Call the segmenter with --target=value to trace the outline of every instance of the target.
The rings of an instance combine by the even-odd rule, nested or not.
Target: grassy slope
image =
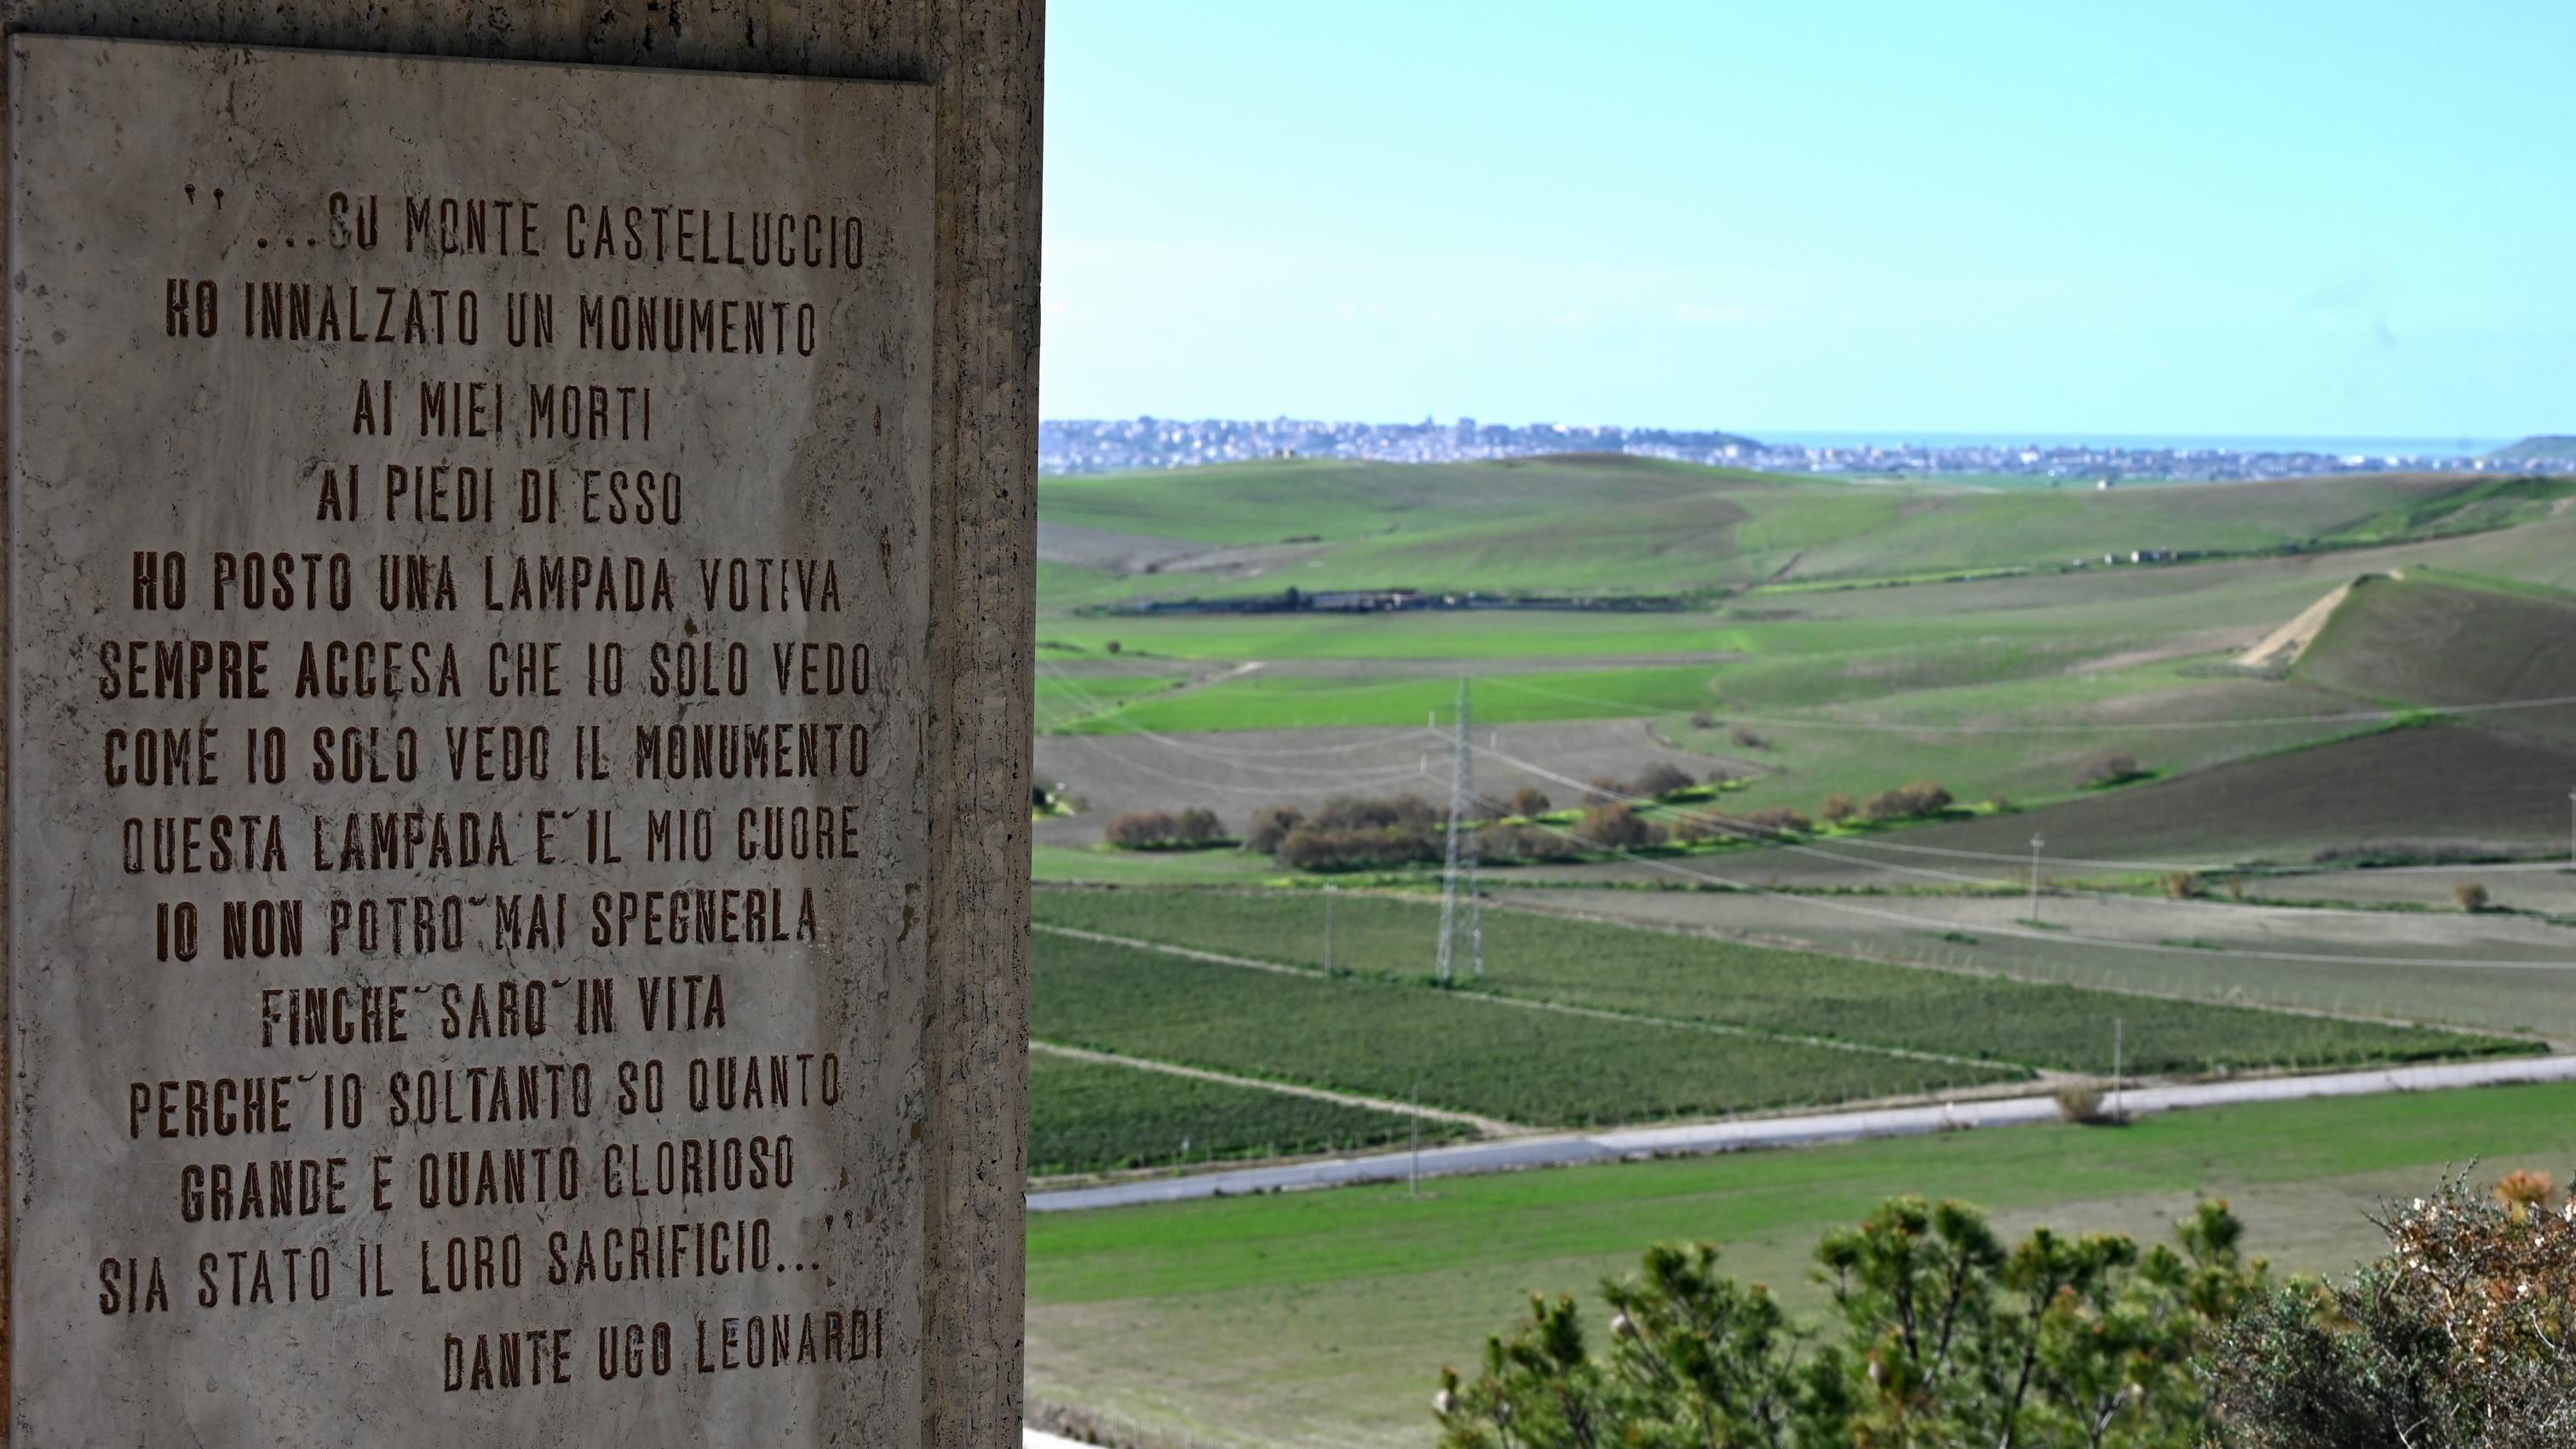
[[[2036,810],[1906,831],[1905,844],[2014,854],[2027,851],[2031,834],[2044,834],[2051,857],[2228,864],[2305,862],[2320,848],[2392,841],[2480,842],[2507,845],[2564,844],[2568,820],[2564,783],[2576,777],[2576,749],[2469,728],[2439,726],[2393,730],[2332,744],[2239,760],[2168,780],[2094,793]],[[1795,878],[1795,861],[1783,861],[1783,871]]]
[[[2101,1069],[2108,1049],[2104,1023],[2117,1014],[2129,1021],[2132,1070],[2155,1073],[2283,1064],[2313,1065],[2480,1052],[2520,1044],[2372,1024],[2147,998],[1918,969],[1515,912],[1485,915],[1487,975],[1477,989],[1539,1000],[2069,1070]],[[1040,922],[1320,968],[1324,903],[1317,893],[1119,892],[1042,893],[1033,904]],[[1437,911],[1415,901],[1353,896],[1335,905],[1335,967],[1393,978],[1420,979],[1436,948]],[[1563,1070],[1585,1076],[1598,1066],[1568,1059]]]
[[[1805,1257],[1819,1234],[1899,1192],[1960,1197],[1989,1206],[2012,1231],[2039,1223],[2161,1236],[2198,1194],[2227,1196],[2250,1221],[2249,1247],[2293,1271],[2341,1270],[2378,1247],[2363,1214],[2377,1199],[2414,1192],[2474,1160],[2483,1180],[2522,1166],[2564,1174],[2576,1151],[2576,1087],[2555,1085],[2228,1108],[2153,1118],[2117,1132],[2051,1126],[1796,1151],[1439,1181],[1417,1200],[1396,1187],[1252,1198],[1030,1219],[1029,1340],[1032,1393],[1202,1444],[1415,1445],[1429,1441],[1427,1398],[1439,1364],[1472,1362],[1485,1335],[1509,1325],[1533,1291],[1587,1291],[1602,1274],[1630,1270],[1645,1243],[1680,1237],[1720,1242],[1738,1275],[1776,1285],[1798,1309],[1815,1303]]]
[[[2397,475],[2113,490],[1967,491],[1933,484],[1893,486],[1753,474],[1643,459],[1583,455],[1464,465],[1404,465],[1309,461],[1247,463],[1192,470],[1046,480],[1041,511],[1051,522],[1235,548],[1319,538],[1321,551],[1255,584],[1171,573],[1113,582],[1089,570],[1059,581],[1085,597],[1237,592],[1295,584],[1306,589],[1405,585],[1438,590],[1541,588],[1651,593],[1782,579],[1851,579],[2003,567],[2059,567],[2073,559],[2143,548],[2241,552],[2306,541],[2386,538],[2392,529],[2437,530],[2489,526],[2537,516],[2566,484],[2527,485],[2522,496],[2496,478]]]
[[[2576,458],[2576,436],[2558,435],[2534,435],[2490,452],[2488,458],[2506,461],[2525,459],[2561,459]]]
[[[1743,638],[1718,617],[1702,613],[1418,612],[1392,615],[1313,614],[1246,616],[1086,617],[1048,620],[1041,630],[1041,657],[1057,660],[1102,657],[1107,641],[1118,640],[1129,657],[1236,661],[1318,658],[1455,659],[1553,655],[1581,657],[1733,650]]]
[[[1319,678],[1256,674],[1241,680],[1170,695],[1150,696],[1069,722],[1067,733],[1192,732],[1360,726],[1401,727],[1451,715],[1456,700],[1457,677],[1378,679]],[[1486,725],[1572,719],[1642,717],[1696,710],[1716,703],[1709,666],[1661,666],[1480,676],[1475,717]]]
[[[2576,600],[2459,585],[2443,574],[2399,579],[2373,578],[2358,585],[2293,672],[2299,681],[2365,698],[2423,706],[2482,705],[2497,702],[2576,697]],[[2496,711],[2477,716],[2498,728],[2576,738],[2576,704],[2548,708]]]
[[[1033,874],[1037,880],[1132,885],[1165,885],[1251,882],[1280,872],[1268,856],[1248,856],[1234,849],[1175,851],[1120,851],[1107,848],[1079,849],[1040,843],[1032,845]]]
[[[2201,660],[1924,689],[1787,713],[1780,706],[1718,707],[1708,729],[1681,715],[1659,722],[1661,736],[1684,748],[1750,760],[1769,771],[1724,799],[1725,808],[1739,812],[1785,804],[1813,813],[1828,794],[1856,795],[1916,779],[1936,779],[1963,800],[1981,801],[2000,794],[2023,806],[2074,796],[2086,765],[2110,753],[2128,754],[2145,769],[2167,777],[2243,757],[2341,738],[2366,726],[2331,719],[2355,711],[2349,699],[2296,685],[2189,673]],[[1733,735],[1739,724],[1763,742],[1749,749]]]
[[[1039,726],[1043,731],[1068,727],[1087,716],[1114,709],[1122,702],[1168,690],[1183,682],[1178,676],[1140,676],[1061,678],[1042,674],[1035,680],[1034,709]]]

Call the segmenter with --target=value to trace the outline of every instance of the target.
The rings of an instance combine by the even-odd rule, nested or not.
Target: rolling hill
[[[2543,435],[2527,437],[2507,446],[2493,450],[2486,455],[2490,459],[2507,462],[2576,459],[2576,435]]]
[[[2387,703],[2424,707],[2464,706],[2488,727],[2576,739],[2576,704],[2500,709],[2487,706],[2555,699],[2576,700],[2576,598],[2463,585],[2438,574],[2415,573],[2403,578],[2371,577],[2357,582],[2291,673],[2297,682]]]
[[[2567,839],[2567,785],[2576,779],[2576,747],[2470,728],[2438,726],[2396,729],[2344,741],[2232,761],[2151,783],[2092,793],[2044,808],[1910,830],[1892,838],[1908,847],[1982,852],[2008,859],[2025,852],[2034,833],[2046,837],[2050,857],[2206,865],[2305,864],[2320,852],[2369,846],[2464,847],[2482,852],[2562,847]],[[1737,869],[1738,874],[1794,880],[1816,873],[1796,857]]]
[[[1617,455],[1567,455],[1451,466],[1279,460],[1167,472],[1050,478],[1041,487],[1043,585],[1053,606],[1140,598],[1237,595],[1295,587],[1663,594],[1781,584],[1920,578],[1989,570],[2054,569],[2143,550],[2233,554],[2384,543],[2496,528],[2543,517],[2576,490],[2576,480],[2449,475],[2366,475],[2266,483],[1986,492],[1932,483],[1893,484],[1759,474]]]

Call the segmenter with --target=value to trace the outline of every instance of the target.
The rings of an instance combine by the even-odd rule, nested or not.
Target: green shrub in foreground
[[[2240,1224],[2221,1203],[2205,1203],[2178,1227],[2179,1251],[2109,1234],[2070,1239],[2043,1228],[2009,1249],[1973,1207],[1895,1198],[1855,1228],[1828,1234],[1816,1254],[1832,1307],[1813,1335],[1794,1330],[1769,1292],[1720,1274],[1711,1245],[1651,1248],[1638,1274],[1603,1285],[1612,1315],[1597,1342],[1572,1298],[1533,1298],[1531,1318],[1512,1334],[1490,1340],[1483,1371],[1471,1379],[1446,1369],[1435,1401],[1444,1449],[1572,1449],[1576,1447],[1821,1446],[2180,1449],[2202,1442],[2210,1415],[2192,1360],[2229,1316],[2264,1284],[2265,1266],[2239,1255]]]
[[[2516,1173],[2499,1186],[2500,1201],[2480,1198],[2458,1182],[2391,1215],[2384,1224],[2391,1250],[2342,1284],[2293,1283],[2263,1298],[2223,1329],[2205,1367],[2226,1444],[2258,1449],[2562,1449],[2576,1440],[2576,1222],[2568,1208],[2549,1210],[2547,1180]],[[2537,1178],[2538,1193],[2514,1191]]]

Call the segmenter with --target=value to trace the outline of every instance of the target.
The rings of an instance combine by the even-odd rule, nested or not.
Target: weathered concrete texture
[[[921,1444],[1000,1447],[1018,1438],[1021,1389],[1029,740],[1035,545],[1036,380],[1043,0],[869,0],[739,5],[426,1],[396,5],[20,0],[0,4],[0,28],[42,33],[932,82],[935,88],[936,228],[931,361],[928,700],[923,746],[930,863],[915,917],[928,940],[927,997],[921,1055],[930,1088],[918,1130],[922,1147]],[[114,1366],[97,1365],[105,1393]]]

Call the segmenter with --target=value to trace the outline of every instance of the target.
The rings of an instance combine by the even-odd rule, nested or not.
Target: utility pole
[[[1418,1073],[1413,1080],[1410,1099],[1414,1111],[1407,1116],[1410,1126],[1410,1165],[1408,1189],[1408,1197],[1419,1197],[1419,1154],[1420,1134],[1419,1095],[1419,1078]]]
[[[2045,839],[2036,833],[2031,839],[2032,857],[2029,894],[2029,918],[2033,924],[2039,923],[2040,855]]]
[[[2121,1120],[2120,1101],[2123,1073],[2124,1020],[2115,1016],[2114,1022],[2115,1034],[2113,1084],[2110,1117],[2115,1124]]]
[[[1453,724],[1452,771],[1440,933],[1435,968],[1437,980],[1445,986],[1454,980],[1457,939],[1462,932],[1467,939],[1469,969],[1476,978],[1483,975],[1481,912],[1475,881],[1476,856],[1472,833],[1472,780],[1471,707],[1468,682],[1460,680]],[[1462,888],[1465,900],[1464,921],[1459,920]]]

